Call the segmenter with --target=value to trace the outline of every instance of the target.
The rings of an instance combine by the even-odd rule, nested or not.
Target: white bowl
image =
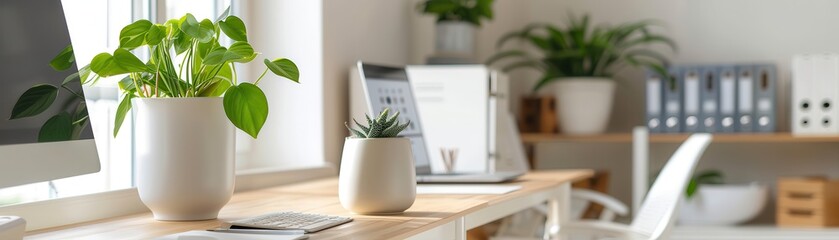
[[[746,185],[701,185],[699,189],[691,199],[682,198],[680,204],[680,209],[678,218],[680,225],[711,225],[715,226],[732,225],[743,223],[752,219],[759,214],[766,204],[768,193],[767,187],[756,183]]]

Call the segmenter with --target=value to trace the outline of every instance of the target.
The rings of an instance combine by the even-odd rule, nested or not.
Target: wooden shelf
[[[780,133],[758,134],[714,134],[713,138],[713,142],[724,143],[839,143],[839,136],[793,136],[791,133],[785,132]],[[550,142],[568,142],[591,143],[632,143],[632,133],[615,133],[587,136],[574,136],[555,134],[526,133],[521,135],[522,141],[527,144]],[[680,143],[687,139],[690,134],[650,134],[650,143]]]

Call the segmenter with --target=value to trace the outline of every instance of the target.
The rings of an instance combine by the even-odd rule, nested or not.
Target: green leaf
[[[231,86],[224,95],[224,109],[227,116],[234,125],[256,139],[266,120],[268,115],[268,104],[267,99],[263,91],[255,85],[246,82],[235,86]]]
[[[256,54],[251,46],[246,42],[239,41],[232,44],[229,49],[223,47],[219,47],[213,50],[208,54],[204,60],[204,64],[212,66],[219,65],[228,62],[246,62],[250,61],[255,58]]]
[[[424,2],[424,7],[423,12],[428,13],[441,14],[451,12],[458,8],[459,6],[458,4],[450,0],[429,0]]]
[[[279,58],[272,61],[265,59],[264,62],[268,69],[272,72],[277,75],[288,79],[293,81],[299,83],[299,71],[295,63],[288,59],[284,58]]]
[[[692,198],[699,189],[700,185],[707,184],[723,184],[723,177],[722,173],[716,170],[707,170],[698,174],[691,179],[686,188],[686,194],[687,198]]]
[[[158,45],[166,36],[166,31],[167,33],[166,27],[156,24],[150,27],[146,35],[145,36],[145,42],[149,45]]]
[[[66,77],[65,78],[62,82],[61,86],[65,86],[70,83],[74,81],[75,80],[79,79],[80,73],[81,72],[76,72],[71,74]]]
[[[183,53],[191,47],[193,38],[181,31],[179,31],[173,36],[173,40],[176,54],[181,54]]]
[[[142,61],[127,50],[120,48],[115,51],[113,55],[106,53],[101,53],[93,58],[90,65],[90,70],[102,77],[107,77],[122,74],[137,72],[144,72],[149,70],[147,65],[142,62]]]
[[[191,14],[187,13],[181,20],[180,29],[187,35],[193,38],[197,39],[201,42],[206,42],[210,41],[213,37],[214,33],[214,25],[208,20],[204,19],[210,24],[207,27],[203,20],[202,22],[198,22],[195,17]]]
[[[150,29],[153,25],[150,21],[142,19],[144,20],[139,20],[124,27],[120,32],[119,38],[120,48],[127,49],[133,49],[139,47],[143,45],[145,41],[146,35]]]
[[[346,128],[358,138],[367,138],[367,137],[364,133],[364,132],[351,128],[347,122],[345,122],[345,124]],[[361,127],[360,124],[359,127]]]
[[[231,39],[235,41],[247,41],[247,36],[246,27],[243,21],[239,18],[235,16],[229,16],[224,20],[219,22],[219,26],[222,31]]]
[[[61,71],[66,70],[72,66],[75,61],[72,45],[69,45],[63,49],[57,56],[50,61],[50,66],[57,71]]]
[[[79,72],[79,78],[80,82],[82,85],[86,84],[89,79],[89,76],[91,72],[90,66],[89,64],[79,69],[78,74]],[[64,85],[65,83],[61,84]]]
[[[69,113],[65,112],[61,112],[47,120],[42,126],[39,132],[38,138],[38,142],[46,142],[63,141],[72,140],[73,130],[74,128],[72,119]]]
[[[494,63],[503,59],[506,59],[510,57],[521,57],[528,58],[529,60],[529,56],[524,51],[518,50],[508,50],[510,51],[505,51],[497,53],[493,55],[488,59],[485,62],[485,64],[490,65]]]
[[[115,117],[114,123],[114,127],[113,136],[116,137],[126,116],[130,110],[132,106],[131,101],[134,97],[133,91],[129,91],[124,95],[123,99],[118,106]]]
[[[10,119],[16,119],[38,115],[50,107],[55,100],[58,93],[58,88],[52,85],[44,84],[36,85],[30,88],[22,94],[14,105]]]
[[[215,97],[220,96],[226,92],[232,85],[231,81],[226,80],[216,79],[201,90],[198,94],[199,97]]]

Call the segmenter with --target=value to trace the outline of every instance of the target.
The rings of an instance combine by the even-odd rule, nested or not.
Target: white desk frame
[[[414,240],[436,240],[443,239],[466,240],[466,231],[496,220],[503,218],[512,214],[547,202],[549,210],[548,221],[546,224],[545,239],[552,239],[558,237],[560,232],[560,226],[569,220],[571,182],[566,182],[555,188],[548,189],[517,198],[508,200],[488,206],[459,218],[453,221],[430,230],[408,238]]]

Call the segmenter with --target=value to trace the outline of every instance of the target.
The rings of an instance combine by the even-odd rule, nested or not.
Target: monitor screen
[[[418,174],[425,174],[431,171],[430,163],[421,127],[419,116],[411,86],[404,68],[397,68],[378,66],[363,64],[362,70],[365,89],[367,96],[368,106],[371,111],[370,115],[376,115],[388,107],[392,114],[398,110],[400,114],[399,121],[404,122],[411,121],[411,124],[403,131],[398,135],[410,139],[411,141],[414,159]]]
[[[75,64],[66,70],[58,71],[50,67],[50,61],[70,43],[70,36],[60,0],[43,0],[9,1],[0,1],[0,57],[0,107],[0,145],[18,144],[83,139],[93,139],[89,124],[83,117],[88,115],[84,104],[80,104],[82,89],[78,82],[67,84],[65,89],[61,86],[64,78],[78,70]],[[33,116],[21,116],[21,106],[15,111],[15,106],[22,94],[32,87],[41,84],[49,84],[56,88],[47,87],[39,88],[39,94],[28,95],[27,104],[20,105],[31,107],[38,104],[49,104],[50,94],[57,93],[49,108]],[[66,129],[69,122],[74,129]],[[63,115],[50,120],[55,116]]]

